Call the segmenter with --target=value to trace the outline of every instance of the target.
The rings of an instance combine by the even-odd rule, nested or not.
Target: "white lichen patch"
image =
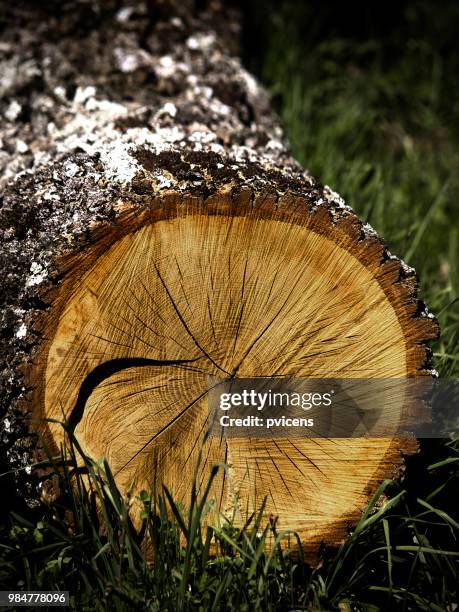
[[[120,183],[126,183],[132,181],[140,167],[136,159],[130,153],[131,146],[121,141],[118,141],[100,151],[101,155],[101,160],[104,165],[108,178]]]
[[[415,274],[415,269],[407,264],[403,261],[401,261],[401,266],[406,275],[410,275]]]
[[[285,149],[285,148],[284,144],[280,141],[278,140],[272,139],[270,140],[269,140],[266,146],[268,150],[276,150],[281,151]]]
[[[18,139],[16,142],[16,151],[21,154],[24,154],[28,152],[29,148],[27,144],[27,143],[22,140]]]
[[[171,102],[167,102],[162,109],[162,112],[171,116],[171,117],[175,117],[177,113],[177,108],[174,103]]]
[[[73,101],[75,105],[79,105],[83,104],[90,98],[95,97],[96,93],[96,88],[93,86],[89,86],[85,87],[77,87],[74,97]]]
[[[157,153],[168,150],[170,150],[170,145],[178,142],[184,139],[186,136],[185,132],[176,126],[159,128],[154,131],[146,128],[132,128],[126,131],[126,138],[132,143],[139,146],[146,145],[151,145],[151,150]]]
[[[176,70],[176,64],[173,59],[169,54],[164,56],[160,57],[155,67],[155,71],[158,77],[163,79],[167,79],[174,75]]]
[[[234,145],[231,149],[231,153],[233,158],[238,162],[242,163],[247,161],[254,162],[260,161],[260,157],[255,150],[249,147],[243,146],[238,146]],[[269,159],[268,157],[263,160],[269,164]]]
[[[336,204],[341,208],[349,208],[346,204],[344,200],[338,193],[334,191],[327,185],[325,185],[323,190],[324,196],[329,202],[332,202]]]
[[[225,151],[224,146],[218,143],[212,143],[210,149],[212,152],[220,154],[224,154]]]
[[[61,86],[56,86],[53,90],[54,95],[62,100],[62,101],[66,101],[67,99],[65,87]]]
[[[115,119],[127,113],[127,108],[123,105],[107,100],[99,100],[95,98],[90,98],[86,103],[86,109],[91,112],[94,111],[100,111],[105,117],[105,119]]]
[[[188,48],[194,51],[198,51],[199,50],[207,52],[215,45],[216,39],[215,34],[211,32],[212,33],[198,33],[193,35],[188,38],[186,44]]]
[[[362,231],[363,231],[366,237],[377,237],[378,235],[376,231],[374,229],[369,223],[365,223],[362,227]]]
[[[131,16],[134,11],[134,7],[130,6],[126,7],[121,7],[116,14],[115,19],[120,23],[124,23],[128,22]]]
[[[27,333],[27,328],[25,324],[23,322],[19,327],[16,333],[16,337],[19,339],[21,339],[25,337]]]
[[[47,275],[47,271],[46,266],[38,262],[33,261],[30,267],[31,274],[28,278],[26,282],[27,287],[35,286],[41,284],[45,279]]]
[[[192,131],[188,137],[191,142],[198,142],[202,144],[207,143],[213,142],[217,139],[217,135],[210,131],[202,129],[201,130],[197,129],[196,131]]]
[[[72,162],[68,162],[65,166],[65,174],[69,177],[74,177],[80,172],[80,168],[79,167],[76,163]]]
[[[231,111],[230,107],[219,100],[215,98],[211,101],[211,102],[209,106],[210,110],[217,115],[224,117],[229,117],[231,113]]]
[[[55,189],[51,188],[51,189],[42,193],[37,195],[43,200],[48,201],[59,201],[59,196],[55,190]]]
[[[20,104],[15,100],[13,100],[9,105],[4,113],[7,120],[11,122],[14,122],[17,118],[21,112],[22,108]]]
[[[163,172],[158,172],[153,175],[153,176],[155,184],[158,189],[167,189],[171,187],[172,187],[173,183],[170,179],[165,176]]]
[[[116,47],[113,51],[118,68],[124,73],[131,73],[143,66],[148,65],[151,61],[151,57],[148,53],[141,49],[129,50],[120,47]]]
[[[247,92],[250,98],[254,99],[260,96],[261,90],[260,86],[255,78],[246,70],[241,66],[238,60],[234,60],[238,62],[238,69],[242,78],[247,89]]]

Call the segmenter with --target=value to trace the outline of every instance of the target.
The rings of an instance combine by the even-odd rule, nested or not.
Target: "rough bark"
[[[268,218],[285,213],[291,223],[297,214],[315,233],[326,235],[352,253],[374,276],[396,312],[406,343],[406,375],[432,374],[426,341],[437,334],[436,324],[424,304],[418,301],[415,272],[390,254],[371,227],[362,223],[335,192],[319,183],[292,158],[276,114],[271,110],[267,93],[243,67],[236,55],[239,29],[237,15],[210,1],[204,9],[191,2],[123,5],[119,2],[91,3],[76,0],[72,2],[8,6],[2,19],[0,74],[0,109],[2,116],[0,163],[2,189],[0,263],[5,272],[1,298],[2,352],[1,356],[3,440],[9,466],[22,469],[33,461],[35,441],[24,415],[36,413],[44,380],[38,379],[45,345],[51,337],[71,284],[118,239],[156,218],[173,217],[182,206],[225,215],[237,210],[266,211]],[[388,462],[375,479],[398,472],[400,451],[413,449],[413,444],[393,444]],[[21,476],[20,485],[30,501],[37,500],[36,481]],[[355,519],[355,511],[342,519],[340,528],[329,541],[341,538],[346,521]]]

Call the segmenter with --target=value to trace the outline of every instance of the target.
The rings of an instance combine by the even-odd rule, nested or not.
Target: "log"
[[[46,443],[55,452],[68,442],[61,427],[44,419],[66,419],[86,453],[96,458],[107,457],[123,494],[133,485],[134,492],[165,481],[175,498],[186,502],[206,424],[208,377],[398,378],[433,375],[427,341],[438,335],[437,323],[417,296],[416,272],[389,253],[382,239],[333,191],[316,180],[294,160],[265,90],[241,65],[237,55],[238,15],[215,2],[92,3],[76,0],[67,3],[21,3],[4,9],[0,73],[2,122],[0,160],[2,189],[0,261],[5,272],[1,303],[3,347],[1,408],[5,459],[14,470],[32,465]],[[204,448],[202,480],[214,462],[225,461],[229,470],[213,486],[218,508],[243,524],[267,494],[267,513],[278,515],[278,527],[298,530],[308,555],[315,555],[321,543],[335,545],[343,539],[382,479],[399,475],[405,454],[416,451],[416,442],[409,437],[343,439],[209,439]],[[50,495],[49,487],[35,481],[28,468],[15,483],[31,504]]]

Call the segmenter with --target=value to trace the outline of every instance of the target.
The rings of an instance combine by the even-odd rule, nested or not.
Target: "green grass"
[[[60,484],[64,494],[46,515],[12,516],[11,523],[0,532],[0,588],[67,589],[72,595],[73,610],[355,610],[453,611],[457,599],[459,518],[457,504],[459,473],[459,441],[422,441],[421,453],[408,459],[406,472],[400,483],[383,483],[347,540],[338,550],[324,550],[322,567],[313,571],[287,549],[276,546],[272,554],[264,552],[265,539],[280,540],[273,521],[263,522],[261,509],[241,531],[222,518],[220,528],[205,528],[203,520],[212,503],[203,490],[193,492],[186,508],[179,507],[165,488],[142,493],[144,528],[139,536],[132,527],[126,510],[133,500],[120,498],[107,464],[97,464],[85,457],[89,483],[71,469],[76,457],[70,456]],[[458,11],[450,2],[445,13],[428,14],[425,2],[408,3],[405,22],[383,37],[350,38],[334,23],[334,36],[324,36],[330,11],[312,11],[310,3],[283,3],[273,8],[271,24],[263,7],[262,15],[268,35],[258,58],[259,71],[277,101],[296,157],[326,184],[332,187],[387,240],[390,250],[417,268],[423,298],[438,318],[442,329],[442,338],[433,345],[434,363],[442,377],[456,377],[459,372],[459,199],[459,115],[458,92],[459,54],[450,43],[456,34],[449,25]],[[297,536],[284,534],[283,539],[295,546]],[[146,547],[152,550],[156,563],[147,562]]]
[[[280,104],[280,112],[296,158],[325,184],[341,194],[350,205],[383,236],[392,252],[416,268],[420,281],[420,296],[438,318],[442,329],[442,339],[434,346],[435,364],[441,376],[457,376],[459,372],[459,301],[459,243],[459,121],[458,88],[459,52],[442,54],[438,50],[442,29],[452,4],[447,2],[446,15],[437,27],[434,15],[426,15],[432,20],[431,29],[417,31],[413,25],[408,35],[396,28],[384,38],[360,41],[344,37],[323,38],[316,33],[328,16],[326,9],[314,13],[308,3],[284,2],[275,13],[269,37],[269,47],[262,59],[261,74]],[[421,18],[425,3],[410,3],[412,21]]]

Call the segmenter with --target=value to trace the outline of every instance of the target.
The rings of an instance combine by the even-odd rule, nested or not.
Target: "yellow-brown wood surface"
[[[405,304],[409,289],[395,282],[392,262],[381,266],[379,243],[356,239],[348,223],[331,225],[327,219],[291,202],[283,208],[227,206],[223,196],[207,208],[192,201],[163,206],[141,219],[127,216],[123,232],[109,241],[104,235],[100,253],[91,264],[68,263],[68,277],[51,319],[57,321],[38,365],[42,384],[36,394],[36,413],[45,418],[70,419],[82,382],[97,366],[118,359],[143,358],[158,361],[158,365],[129,366],[94,386],[74,431],[83,449],[94,458],[107,457],[122,493],[152,488],[154,481],[167,484],[176,499],[187,504],[198,454],[209,423],[207,406],[209,378],[285,376],[319,378],[402,378],[419,374],[423,356],[417,341],[434,330],[429,321],[412,318]],[[279,517],[278,528],[298,530],[308,553],[313,554],[322,541],[335,544],[345,536],[347,525],[355,520],[382,479],[398,474],[402,453],[416,450],[415,440],[403,438],[322,439],[318,438],[210,438],[204,446],[200,480],[205,483],[212,463],[226,462],[229,472],[215,481],[216,512],[235,513],[240,525],[268,496],[267,511]],[[57,447],[65,441],[60,425],[46,426],[47,439]]]

